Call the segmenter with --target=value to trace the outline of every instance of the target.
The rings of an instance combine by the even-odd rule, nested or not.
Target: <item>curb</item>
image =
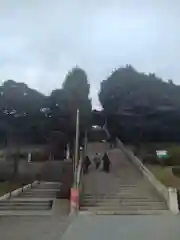
[[[0,201],[10,199],[12,197],[17,196],[22,192],[30,188],[31,188],[39,183],[38,181],[34,181],[33,183],[29,184],[26,185],[20,188],[16,189],[11,192],[9,192],[0,197]]]

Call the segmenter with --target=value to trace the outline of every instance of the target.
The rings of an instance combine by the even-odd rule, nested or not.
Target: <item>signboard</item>
[[[168,152],[167,150],[157,150],[156,153],[157,157],[161,159],[164,159],[169,157]]]

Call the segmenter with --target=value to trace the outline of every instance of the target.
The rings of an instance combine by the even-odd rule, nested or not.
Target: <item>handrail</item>
[[[77,168],[77,176],[76,183],[76,187],[79,188],[81,181],[83,173],[83,155],[81,151],[80,158]]]

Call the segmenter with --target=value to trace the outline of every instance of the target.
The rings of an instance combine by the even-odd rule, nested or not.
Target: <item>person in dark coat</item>
[[[110,171],[110,167],[111,163],[109,158],[107,154],[108,153],[105,153],[102,159],[103,161],[103,171],[104,171],[108,173]]]
[[[90,165],[91,165],[91,162],[88,156],[86,156],[84,161],[83,168],[84,173],[87,173]]]
[[[101,154],[96,153],[95,157],[94,158],[94,162],[96,167],[96,171],[99,167],[101,162],[100,155]]]

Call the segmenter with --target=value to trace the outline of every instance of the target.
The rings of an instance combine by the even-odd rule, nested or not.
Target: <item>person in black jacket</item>
[[[83,167],[83,172],[86,173],[88,172],[89,167],[91,164],[91,162],[88,156],[86,156],[84,160]]]
[[[111,163],[107,153],[105,153],[102,159],[103,161],[103,171],[107,172],[107,174],[110,170],[110,167]]]

